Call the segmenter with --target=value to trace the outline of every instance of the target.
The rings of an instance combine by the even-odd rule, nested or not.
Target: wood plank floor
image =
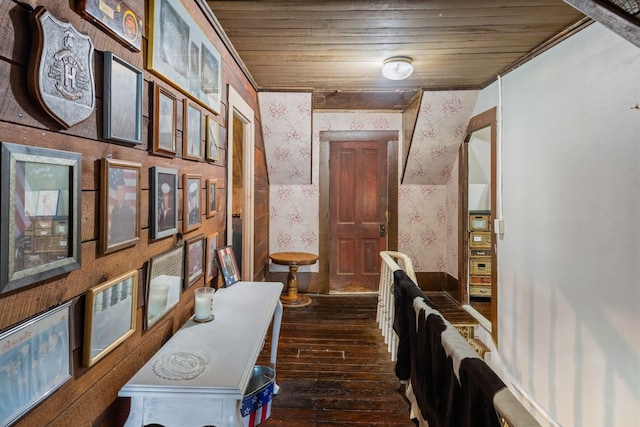
[[[400,384],[394,373],[395,363],[391,361],[376,321],[377,296],[373,295],[314,295],[312,305],[301,308],[284,308],[276,370],[276,379],[281,391],[273,400],[271,417],[260,425],[267,427],[276,426],[414,426],[409,417],[409,405],[399,390]],[[258,364],[269,365],[270,343],[269,337],[258,360]]]

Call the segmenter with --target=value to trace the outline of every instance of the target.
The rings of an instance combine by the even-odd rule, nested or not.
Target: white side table
[[[275,369],[282,312],[282,305],[279,300],[284,284],[276,282],[237,282],[231,286],[217,291],[214,297],[214,321],[207,323],[198,323],[191,319],[120,389],[119,397],[131,397],[131,409],[125,427],[139,427],[154,423],[169,427],[235,427],[243,425],[240,409],[244,393],[263,344],[269,325],[273,318],[272,345],[270,359],[271,366]],[[176,354],[208,356],[209,360],[199,374],[191,379],[169,379],[162,377],[164,364]],[[189,373],[189,357],[186,358],[185,372]]]

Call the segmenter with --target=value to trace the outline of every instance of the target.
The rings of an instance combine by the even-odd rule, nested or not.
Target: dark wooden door
[[[330,153],[330,186],[329,190],[330,234],[329,281],[331,291],[374,291],[378,289],[380,264],[379,251],[386,250],[387,204],[387,142],[331,142]]]

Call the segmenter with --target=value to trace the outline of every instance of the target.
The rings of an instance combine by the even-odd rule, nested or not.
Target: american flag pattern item
[[[271,407],[273,395],[274,383],[272,380],[262,388],[244,398],[241,407],[241,412],[243,419],[244,427],[253,427],[258,425],[269,417],[271,413]]]

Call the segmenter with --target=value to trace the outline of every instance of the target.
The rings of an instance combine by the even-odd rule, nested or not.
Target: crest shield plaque
[[[93,113],[95,104],[95,89],[93,71],[93,58],[94,46],[88,35],[80,33],[69,23],[54,18],[44,7],[40,6],[29,16],[34,35],[29,66],[29,90],[32,96],[46,112],[65,128],[69,128],[86,119]]]

